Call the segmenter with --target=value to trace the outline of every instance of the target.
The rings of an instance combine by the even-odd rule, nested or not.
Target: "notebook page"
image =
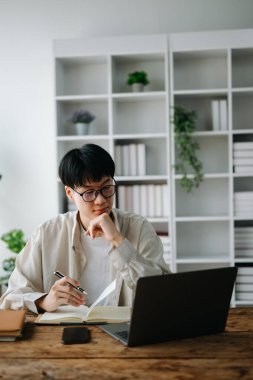
[[[86,319],[87,315],[88,315],[89,309],[86,305],[82,305],[78,307],[67,305],[63,305],[65,306],[59,306],[56,311],[52,312],[46,312],[41,316],[40,320],[41,322],[46,321],[52,321],[76,318],[79,318],[81,321]]]
[[[116,289],[116,279],[110,283],[100,295],[89,308],[89,314],[93,308],[101,301],[105,298]]]

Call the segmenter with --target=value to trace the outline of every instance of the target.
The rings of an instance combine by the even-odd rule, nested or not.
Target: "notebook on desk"
[[[138,280],[131,319],[130,323],[111,324],[100,326],[101,329],[116,339],[129,346],[135,346],[172,340],[212,334],[223,332],[225,328],[237,271],[237,267],[227,267],[223,268],[211,269],[148,277],[143,277]]]

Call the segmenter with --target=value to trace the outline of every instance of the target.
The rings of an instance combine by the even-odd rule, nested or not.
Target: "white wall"
[[[0,0],[0,173],[4,176],[0,182],[0,234],[15,228],[22,228],[28,236],[42,222],[56,214],[56,195],[55,176],[56,172],[54,130],[52,43],[53,39],[136,34],[169,33],[168,32],[249,28],[253,27],[253,0],[248,0]],[[4,248],[0,243],[0,259]]]

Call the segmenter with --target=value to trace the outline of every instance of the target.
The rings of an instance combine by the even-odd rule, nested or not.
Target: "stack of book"
[[[236,299],[239,301],[253,301],[253,267],[251,266],[239,266],[238,271],[236,283]]]
[[[235,192],[234,195],[234,215],[237,217],[245,217],[247,218],[253,216],[253,192],[251,191],[244,191],[240,192]]]
[[[253,259],[253,227],[248,226],[250,227],[235,227],[235,256],[238,258],[249,258]]]
[[[0,313],[0,341],[14,341],[21,337],[25,321],[26,312],[24,309],[18,310],[11,310],[7,309],[9,310],[1,310]]]
[[[118,186],[118,208],[141,215],[145,217],[154,218],[165,217],[169,217],[169,204],[168,185],[143,184],[141,185]]]
[[[228,118],[227,105],[227,101],[226,99],[223,99],[219,100],[212,100],[211,103],[212,124],[214,132],[215,131],[223,131],[228,129]]]
[[[253,173],[253,142],[235,142],[233,145],[233,158],[234,172],[237,173]]]
[[[146,149],[145,144],[141,143],[137,143],[139,144],[117,145],[115,147],[115,155],[116,171],[116,175],[121,176],[140,176],[146,174]]]
[[[170,265],[171,263],[171,251],[170,236],[169,238],[168,234],[158,232],[158,235],[162,242],[164,251],[164,259],[166,263],[166,264]]]

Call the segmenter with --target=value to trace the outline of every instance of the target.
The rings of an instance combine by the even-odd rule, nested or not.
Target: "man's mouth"
[[[94,210],[95,213],[99,215],[104,213],[108,213],[108,207],[103,208]]]

